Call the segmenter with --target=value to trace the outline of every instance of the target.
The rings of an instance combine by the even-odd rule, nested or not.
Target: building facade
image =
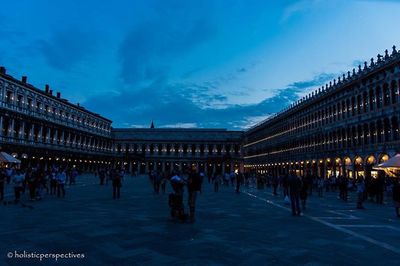
[[[228,173],[236,170],[243,171],[243,165],[241,153],[241,143],[243,131],[229,131],[225,129],[196,129],[150,128],[148,129],[114,129],[112,133],[114,141],[114,152],[121,162],[117,163],[126,165],[130,172],[146,173],[152,170],[166,171],[168,172],[174,170],[184,171],[193,167],[209,175],[216,173]]]
[[[399,130],[400,108],[399,88],[400,82],[400,53],[394,46],[391,52],[386,50],[384,55],[378,55],[377,59],[372,58],[370,62],[348,72],[342,76],[303,98],[294,104],[245,132],[243,147],[244,151],[245,170],[250,171],[255,171],[260,173],[269,172],[275,175],[280,175],[294,172],[300,175],[312,175],[325,177],[333,175],[344,175],[350,178],[361,176],[370,177],[378,174],[371,169],[374,164],[384,161],[400,152]]]
[[[38,89],[27,82],[27,76],[19,80],[7,74],[5,67],[0,67],[0,146],[2,151],[8,152],[22,161],[23,167],[37,165],[47,168],[53,164],[78,167],[85,170],[93,170],[102,167],[125,167],[129,172],[145,173],[154,169],[169,171],[174,169],[182,171],[193,166],[210,174],[217,172],[223,173],[243,168],[241,152],[241,145],[242,131],[228,131],[224,129],[113,129],[111,120],[89,111],[78,104],[73,104],[62,98],[60,93],[54,94],[47,84],[43,90]]]
[[[47,84],[43,91],[28,83],[25,76],[18,80],[7,74],[5,67],[0,67],[0,145],[2,150],[9,152],[20,159],[25,166],[32,164],[41,164],[45,166],[55,163],[69,165],[85,165],[85,169],[90,165],[103,164],[110,159],[112,149],[111,128],[111,121],[97,114],[91,112],[78,105],[73,104],[62,98],[60,92],[55,95]]]

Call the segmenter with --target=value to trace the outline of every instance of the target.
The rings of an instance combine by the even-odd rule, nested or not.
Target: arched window
[[[393,104],[397,103],[397,98],[396,96],[398,88],[397,87],[397,83],[394,79],[391,83],[391,94],[392,102]]]
[[[383,86],[383,102],[384,106],[386,106],[390,104],[390,95],[389,86],[386,82]]]

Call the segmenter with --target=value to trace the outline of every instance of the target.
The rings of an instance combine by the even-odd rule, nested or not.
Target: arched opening
[[[386,154],[381,154],[379,157],[378,164],[379,162],[379,164],[384,162],[387,161],[390,157]]]
[[[370,180],[372,177],[377,176],[378,172],[372,169],[373,165],[377,164],[376,163],[376,158],[372,155],[371,155],[367,157],[365,161],[365,178],[368,180]]]
[[[356,156],[354,160],[354,166],[355,178],[364,177],[365,177],[365,172],[363,166],[363,161],[362,157],[358,156]]]
[[[350,158],[351,157],[346,157],[343,159],[344,165],[344,173],[345,177],[349,178],[353,178],[352,166],[352,162]]]

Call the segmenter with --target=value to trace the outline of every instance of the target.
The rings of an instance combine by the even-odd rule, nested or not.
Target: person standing
[[[214,184],[214,192],[218,192],[219,190],[219,186],[221,182],[221,178],[219,174],[215,173],[214,174],[213,180]]]
[[[60,169],[56,176],[57,184],[57,197],[61,197],[61,194],[64,199],[65,195],[65,188],[66,178],[66,174],[64,170]]]
[[[191,221],[194,221],[195,215],[195,208],[197,192],[202,190],[201,189],[201,179],[199,175],[196,171],[194,168],[189,174],[187,183],[188,189],[188,197],[189,213],[189,217]]]
[[[121,172],[118,172],[115,168],[112,172],[112,177],[113,195],[113,199],[119,199],[120,197],[120,189],[122,185],[122,179]]]
[[[362,177],[358,177],[356,185],[357,189],[357,208],[360,209],[364,209],[363,203],[365,195],[365,185],[364,181]]]
[[[321,197],[323,196],[324,180],[322,177],[318,177],[318,181],[317,185],[318,189],[318,196]]]
[[[397,178],[394,182],[392,190],[392,196],[394,203],[396,213],[397,217],[400,217],[400,182]]]
[[[15,199],[15,203],[18,203],[20,199],[20,197],[23,187],[24,178],[24,174],[19,170],[18,169],[16,176],[15,174],[12,180],[12,181],[14,185],[14,191]]]
[[[10,167],[8,167],[5,171],[7,182],[7,184],[10,184],[11,179],[14,173],[13,169]]]
[[[238,172],[236,178],[236,193],[240,193],[240,186],[243,181],[243,174],[240,172]]]
[[[308,187],[308,180],[304,177],[303,176],[302,180],[300,192],[300,198],[302,206],[302,210],[305,211],[306,207],[306,201],[308,196],[308,192],[309,188]]]
[[[276,196],[277,194],[277,190],[279,183],[279,179],[277,175],[273,175],[271,180],[273,189],[273,195]]]
[[[299,177],[298,177],[294,174],[293,173],[289,180],[289,193],[291,202],[292,214],[294,216],[298,215],[299,217],[301,213],[299,201],[299,199],[301,187],[301,181]]]

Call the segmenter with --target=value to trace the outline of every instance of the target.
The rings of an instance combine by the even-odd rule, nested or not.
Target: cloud
[[[299,98],[299,93],[303,92],[315,87],[323,84],[336,75],[331,74],[322,73],[310,80],[295,82],[289,85],[284,88],[278,89],[275,95],[256,104],[243,105],[226,103],[224,95],[208,95],[207,93],[210,89],[203,84],[201,85],[191,84],[192,89],[188,89],[187,84],[180,84],[168,85],[161,79],[154,82],[147,87],[137,90],[123,90],[119,92],[111,92],[106,94],[93,96],[86,101],[85,106],[94,111],[101,112],[105,116],[111,118],[114,122],[115,127],[122,125],[129,125],[132,127],[149,126],[153,119],[157,127],[212,127],[236,129],[242,129],[250,126],[281,110]],[[203,107],[203,101],[221,101],[224,107]]]
[[[53,67],[60,70],[67,71],[93,54],[97,47],[97,36],[93,31],[87,32],[77,28],[69,28],[64,30],[54,31],[49,39],[42,39],[37,41],[34,45],[43,56],[48,64]]]
[[[121,44],[119,51],[119,56],[122,66],[121,75],[122,79],[125,83],[133,85],[150,83],[160,78],[164,78],[168,76],[169,70],[180,58],[185,56],[191,50],[210,39],[214,34],[216,29],[206,17],[207,12],[204,13],[200,10],[193,12],[197,8],[201,9],[202,4],[187,3],[183,1],[157,1],[153,8],[157,16],[152,20],[134,25]]]
[[[286,6],[283,10],[282,16],[280,22],[283,23],[287,22],[289,19],[298,14],[301,13],[305,12],[311,9],[317,4],[322,2],[325,0],[302,0],[298,1],[295,1],[295,2],[291,4]]]
[[[196,128],[198,127],[197,123],[176,123],[174,124],[166,124],[161,126],[161,128]]]

